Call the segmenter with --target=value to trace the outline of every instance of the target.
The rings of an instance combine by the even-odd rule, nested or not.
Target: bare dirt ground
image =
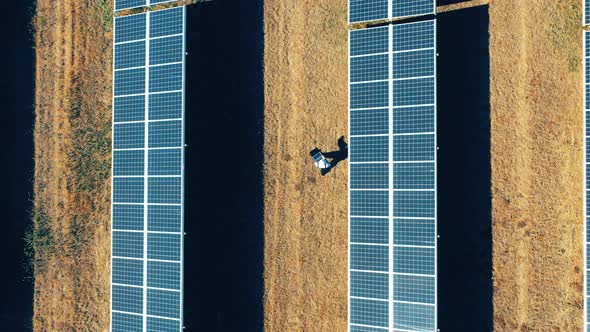
[[[347,133],[347,0],[306,0],[295,5],[290,1],[270,0],[265,2],[265,218],[265,331],[346,331],[347,313],[347,162],[342,162],[329,174],[322,177],[312,164],[309,153],[316,145],[324,151],[338,150],[337,139]]]
[[[490,2],[490,40],[494,286],[494,324],[497,331],[573,331],[582,328],[582,269],[582,124],[581,1],[550,1],[495,0]],[[265,293],[265,328],[269,331],[346,331],[347,164],[342,162],[332,174],[322,178],[310,163],[308,151],[317,145],[324,149],[336,149],[335,144],[324,146],[347,132],[347,87],[346,0],[305,1],[295,6],[284,0],[266,0],[265,5]],[[454,10],[488,3],[479,0],[438,7],[440,11]]]
[[[111,65],[112,52],[111,35],[111,0],[69,1],[38,0],[35,20],[36,40],[36,93],[34,211],[34,229],[28,238],[35,252],[34,269],[35,273],[33,326],[35,331],[107,331],[109,324],[110,228],[110,147],[111,123]]]
[[[573,331],[582,329],[583,285],[582,146],[582,82],[581,1],[574,0],[560,1],[544,0],[540,1],[496,0],[491,3],[490,12],[492,159],[494,290],[494,314],[496,331]]]

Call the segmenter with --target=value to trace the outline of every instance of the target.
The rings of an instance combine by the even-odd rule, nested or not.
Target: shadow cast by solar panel
[[[263,321],[263,181],[262,176],[263,154],[263,90],[262,63],[263,45],[262,0],[255,0],[238,4],[216,1],[187,7],[187,53],[186,139],[188,146],[186,153],[185,229],[187,233],[185,248],[185,325],[188,331],[262,331]]]
[[[437,6],[441,6],[455,4],[467,2],[469,2],[472,0],[437,0]]]
[[[26,257],[25,232],[28,227],[32,227],[31,200],[33,196],[34,156],[33,140],[35,81],[35,59],[34,38],[31,32],[30,23],[35,11],[35,3],[31,0],[3,2],[2,27],[6,37],[4,51],[0,54],[0,58],[5,65],[0,86],[3,103],[3,124],[0,132],[2,169],[5,176],[2,182],[3,189],[0,194],[0,198],[3,214],[0,238],[0,251],[3,272],[0,276],[0,325],[3,331],[32,331],[33,302],[34,296],[32,275],[33,271],[29,261],[30,257]]]
[[[439,297],[439,326],[442,331],[493,331],[492,284],[491,180],[490,133],[489,26],[488,5],[467,9],[448,12],[438,15],[438,126],[438,189],[439,275],[438,283]]]

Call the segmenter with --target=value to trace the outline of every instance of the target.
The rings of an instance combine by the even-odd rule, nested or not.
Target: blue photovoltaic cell
[[[171,204],[181,204],[181,182],[182,182],[180,177],[156,177],[148,179],[148,203]]]
[[[144,132],[144,123],[125,123],[123,124],[114,124],[113,139],[113,145],[114,149],[123,149],[144,148],[144,141],[145,137]]]
[[[416,23],[397,24],[375,29],[356,30],[350,32],[349,90],[350,96],[349,196],[350,200],[349,246],[350,282],[350,331],[374,331],[376,326],[391,330],[435,332],[436,288],[435,276],[436,250],[436,76],[435,21],[421,21]],[[416,1],[392,0],[395,17],[433,13],[433,1]],[[391,302],[396,308],[388,307]]]
[[[392,51],[395,52],[424,49],[427,48],[433,48],[435,45],[435,36],[434,32],[435,28],[435,21],[423,21],[421,22],[395,25],[392,27],[393,31],[393,46]]]
[[[152,205],[148,207],[148,231],[173,232],[180,232],[181,216],[181,211],[180,206],[160,205]]]
[[[434,246],[435,242],[435,223],[433,219],[410,219],[394,218],[393,223],[394,243],[399,245],[420,246]]]
[[[177,62],[181,62],[184,56],[183,51],[182,45],[183,41],[183,36],[174,36],[172,37],[166,37],[152,40],[150,43],[150,65],[154,65]]]
[[[428,76],[434,75],[435,60],[434,49],[428,49],[430,50],[413,51],[409,52],[397,53],[393,55],[393,69],[392,73],[394,79],[409,78],[413,77]]]
[[[422,106],[418,107],[406,107],[393,109],[393,134],[421,133],[430,132],[434,132],[435,128],[435,115],[434,106]]]
[[[113,203],[143,203],[144,182],[143,178],[138,178],[134,177],[130,178],[119,177],[113,179]]]
[[[367,135],[388,134],[389,130],[389,108],[379,108],[377,109],[353,110],[350,111],[350,135]]]
[[[392,4],[393,18],[407,17],[412,16],[426,15],[435,13],[435,0],[391,0]]]
[[[372,328],[364,326],[361,326],[351,325],[349,331],[352,332],[386,332],[387,330],[388,329],[378,328]]]
[[[389,136],[375,136],[373,137],[351,137],[350,144],[355,148],[350,150],[350,158],[352,162],[384,162],[389,160]]]
[[[173,318],[180,318],[180,292],[174,291],[166,291],[162,290],[148,289],[147,293],[148,299],[147,301],[148,305],[147,310],[147,314],[157,316]]]
[[[144,175],[144,150],[123,150],[121,151],[113,151],[113,176],[129,176]]]
[[[363,83],[355,84],[350,86],[350,96],[351,94],[350,106],[352,109],[367,108],[387,107],[389,103],[389,82],[370,82],[368,83]]]
[[[149,119],[152,120],[173,119],[177,119],[182,117],[182,92],[174,92],[172,93],[166,93],[156,94],[150,95],[149,100]]]
[[[393,256],[394,264],[393,270],[397,273],[417,274],[430,275],[434,275],[434,248],[399,247],[395,247]]]
[[[120,284],[140,286],[143,284],[143,261],[141,260],[128,259],[114,258],[112,262],[112,283],[116,284]]]
[[[114,203],[112,207],[113,229],[118,230],[143,230],[144,224],[144,218],[143,205],[115,204]]]
[[[112,312],[112,319],[111,323],[113,332],[142,332],[143,326],[143,321],[142,316],[137,315],[127,314],[116,312]]]
[[[132,41],[146,39],[146,13],[131,15],[119,17],[115,17],[115,43],[119,43]]]
[[[393,189],[434,189],[435,185],[434,181],[435,175],[434,163],[414,163],[410,164],[397,164],[393,169]]]
[[[155,4],[170,2],[176,1],[178,0],[150,0],[150,4],[154,5]]]
[[[399,274],[395,276],[394,289],[394,300],[399,301],[421,303],[434,304],[435,298],[434,288],[435,284],[435,278],[430,276],[415,276]]]
[[[139,68],[137,69],[131,69],[116,71],[114,75],[114,86],[115,96],[119,96],[136,94],[140,94],[145,92],[145,68]]]
[[[179,34],[183,34],[183,7],[177,7],[175,8],[151,12],[150,19],[150,38],[160,37],[165,36]]]
[[[389,195],[388,191],[350,191],[350,212],[351,216],[388,216],[389,210]]]
[[[180,290],[180,263],[163,262],[155,261],[148,261],[148,286],[150,287]]]
[[[355,82],[381,80],[387,80],[389,77],[388,69],[389,69],[389,54],[379,54],[375,55],[351,58],[350,63],[350,82]]]
[[[435,82],[434,78],[418,78],[414,79],[411,79],[395,81],[393,85],[393,94],[394,106],[408,106],[434,104],[435,95],[434,86]]]
[[[121,69],[135,67],[145,66],[145,41],[136,41],[138,42],[133,42],[121,44],[115,44],[115,69]]]
[[[378,27],[374,28],[350,31],[350,57],[356,56],[382,53],[386,53],[390,52],[389,35],[389,27]]]
[[[351,217],[350,220],[350,241],[354,243],[364,243],[389,244],[389,219],[385,218],[373,218]]]
[[[175,121],[167,121],[151,122],[149,125],[149,148],[177,147],[181,147],[182,141],[182,121],[177,120]]]
[[[385,163],[381,164],[351,164],[350,175],[351,176],[350,183],[351,189],[387,189],[389,186],[389,164]]]
[[[584,23],[585,25],[589,25],[590,23],[590,1],[588,0],[584,0]],[[587,35],[587,33],[584,34]]]
[[[133,8],[144,6],[146,6],[147,2],[146,0],[115,0],[115,9],[116,11]]]
[[[180,234],[170,234],[148,233],[148,258],[153,259],[173,261],[180,261],[180,242],[181,238]]]
[[[350,272],[350,284],[351,296],[379,299],[388,299],[389,285],[389,278],[388,274],[364,272]]]
[[[175,320],[155,318],[151,317],[147,317],[147,332],[167,332],[178,331],[182,328],[179,321]]]
[[[349,23],[361,22],[379,20],[388,19],[389,15],[389,0],[349,0]]]
[[[133,313],[142,313],[143,305],[143,288],[114,285],[112,287],[112,306],[113,310],[122,311]]]
[[[436,330],[434,316],[436,307],[423,305],[407,303],[402,303],[394,302],[393,315],[394,313],[394,329],[402,329],[412,331],[432,331]]]
[[[112,241],[113,251],[112,255],[117,257],[138,258],[143,258],[143,233],[139,232],[113,231],[113,236]]]
[[[185,7],[174,8],[115,18],[114,72],[113,81],[114,96],[113,103],[112,257],[112,289],[113,299],[111,306],[112,331],[182,331],[182,269],[181,254],[183,245],[182,200],[184,145],[183,125],[184,121],[184,25]],[[147,4],[142,2],[118,0],[114,6],[118,8]],[[152,0],[148,4],[164,3],[170,1]]]
[[[361,245],[352,243],[350,249],[351,269],[358,270],[378,271],[383,272],[387,272],[389,268],[389,246]]]
[[[183,80],[183,68],[182,64],[172,64],[170,65],[165,65],[153,67],[150,67],[150,80],[149,91],[150,93],[159,92],[169,91],[182,90],[183,83],[182,78]]]
[[[395,193],[393,200],[393,209],[395,217],[407,217],[430,218],[434,218],[434,197],[435,199],[434,191],[400,191]]]
[[[148,175],[181,175],[181,164],[182,160],[181,149],[175,148],[177,149],[164,149],[150,150],[149,152]]]
[[[145,95],[136,95],[138,96],[116,97],[114,100],[114,122],[139,121],[144,121],[145,117]]]
[[[434,160],[435,147],[434,144],[434,134],[417,134],[413,135],[396,136],[393,140],[393,161],[412,161],[416,162],[425,161],[430,161]]]
[[[382,327],[387,327],[389,319],[389,309],[388,302],[351,298],[350,301],[350,322],[354,324],[368,325]]]

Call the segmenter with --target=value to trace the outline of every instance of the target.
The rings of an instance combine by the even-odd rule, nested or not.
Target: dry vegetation
[[[494,0],[490,4],[490,24],[493,228],[494,253],[494,323],[497,331],[575,331],[582,327],[582,193],[581,0],[551,1]],[[316,331],[346,331],[346,316],[347,166],[344,162],[330,175],[322,178],[309,162],[307,151],[316,146],[330,150],[336,145],[325,146],[347,131],[346,0],[305,1],[296,6],[284,0],[267,0],[265,8],[265,163],[265,328],[269,331],[303,330]],[[445,11],[486,4],[486,0],[476,0],[438,8]]]
[[[337,150],[337,138],[347,134],[347,0],[306,0],[295,5],[290,1],[268,0],[265,4],[265,183],[265,331],[346,331],[347,313],[347,162],[341,163],[329,174],[323,178],[310,162],[309,153],[316,145],[324,151]]]
[[[103,331],[109,328],[110,227],[110,167],[112,38],[111,34],[112,4],[110,0],[74,1],[39,0],[35,19],[37,63],[36,72],[35,175],[34,228],[28,239],[35,252],[34,270],[35,285],[33,326],[35,331]]]
[[[492,160],[494,291],[495,326],[498,331],[573,331],[582,329],[583,302],[582,207],[582,92],[581,1],[575,0],[560,1],[546,0],[532,1],[510,0],[492,1],[490,9],[491,88],[492,120]]]

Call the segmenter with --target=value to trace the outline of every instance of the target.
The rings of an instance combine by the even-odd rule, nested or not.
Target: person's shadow
[[[338,144],[339,150],[335,151],[327,152],[323,153],[326,158],[331,158],[330,167],[321,170],[321,174],[324,175],[328,174],[338,163],[344,160],[348,157],[348,145],[345,141],[345,137],[341,136],[338,140]]]

